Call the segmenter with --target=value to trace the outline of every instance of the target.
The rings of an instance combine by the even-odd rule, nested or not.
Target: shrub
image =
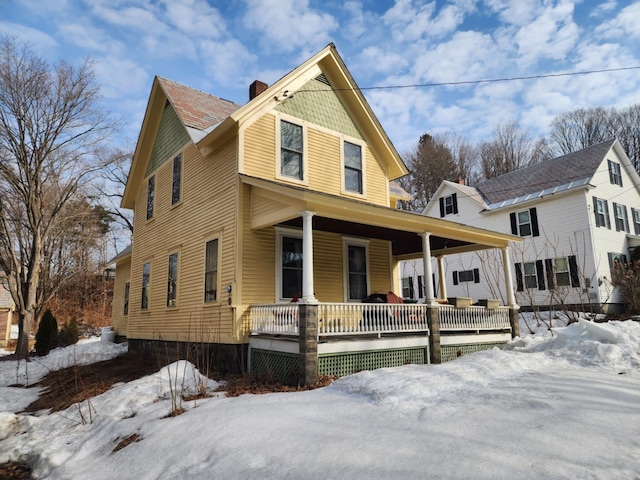
[[[48,354],[52,348],[56,348],[58,339],[58,329],[57,322],[51,311],[47,309],[41,319],[38,328],[35,338],[35,348],[37,356],[43,356]]]
[[[73,318],[68,322],[67,322],[62,326],[58,335],[58,346],[64,347],[78,343],[79,336],[78,323],[75,317],[71,317]]]
[[[629,313],[636,314],[640,313],[640,261],[636,260],[635,262],[625,266],[616,267],[612,273],[612,284],[618,289],[623,297]]]

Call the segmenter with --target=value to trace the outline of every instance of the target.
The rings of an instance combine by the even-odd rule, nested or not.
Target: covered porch
[[[519,334],[517,321],[518,307],[515,300],[509,257],[509,242],[520,238],[395,209],[241,175],[241,181],[251,189],[250,228],[253,233],[271,228],[296,230],[301,238],[300,298],[297,303],[288,303],[286,295],[277,290],[275,303],[255,303],[248,305],[247,316],[250,320],[249,351],[249,368],[258,373],[270,373],[290,370],[298,375],[298,383],[313,384],[319,375],[341,375],[360,370],[412,363],[437,363],[473,350],[502,343]],[[471,305],[471,301],[447,299],[446,291],[435,292],[433,281],[424,281],[425,304],[371,303],[363,299],[372,293],[386,294],[398,289],[397,266],[399,260],[421,258],[424,263],[425,279],[431,279],[434,274],[440,277],[440,285],[446,285],[442,260],[444,255],[490,248],[502,249],[507,305],[486,302],[485,306]],[[352,287],[350,266],[331,275],[314,272],[328,260],[322,256],[327,249],[313,235],[328,232],[337,237],[382,242],[388,246],[374,261],[388,264],[388,279],[375,278],[377,288],[373,291],[368,269],[359,298]],[[326,281],[344,284],[338,294],[327,295]],[[432,256],[438,259],[435,273],[432,267]],[[324,293],[318,299],[316,291]],[[343,259],[346,266],[351,259]],[[319,277],[323,283],[315,284]]]

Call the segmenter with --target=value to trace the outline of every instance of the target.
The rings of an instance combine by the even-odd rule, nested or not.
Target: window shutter
[[[627,207],[625,206],[623,206],[623,212],[625,228],[626,233],[630,233],[628,217],[627,212]]]
[[[555,288],[554,273],[553,267],[553,263],[552,259],[545,259],[545,265],[546,273],[548,288],[551,289]]]
[[[445,216],[444,202],[444,198],[442,197],[440,198],[439,198],[440,216],[441,218]]]
[[[513,235],[518,235],[518,227],[516,217],[516,213],[511,213],[510,216],[511,227],[511,231]]]
[[[596,227],[599,227],[604,225],[600,225],[598,216],[597,207],[597,199],[594,195],[592,198],[593,203],[593,207],[595,220]]]
[[[452,197],[453,213],[456,214],[458,213],[457,196],[457,194],[453,192]]]
[[[479,269],[478,268],[474,268],[476,269],[473,269],[474,281],[474,283],[480,283]]]
[[[454,285],[458,285],[458,273],[457,271],[453,271],[453,283]]]
[[[538,284],[538,289],[541,290],[545,290],[545,281],[544,274],[543,261],[538,259],[535,263],[536,267],[537,278]]]
[[[516,279],[517,287],[517,291],[523,291],[524,289],[523,275],[522,268],[522,264],[520,263],[515,263]]]
[[[539,230],[538,225],[537,212],[536,208],[531,208],[530,211],[530,218],[532,229],[532,236],[535,237],[539,236]]]
[[[569,268],[570,272],[571,282],[572,287],[580,287],[580,282],[577,264],[577,260],[575,255],[573,255],[568,257]]]
[[[415,298],[414,291],[413,277],[409,277],[409,299],[413,299],[412,300]]]
[[[608,203],[606,200],[603,200],[603,203],[605,214],[606,227],[609,229],[611,229],[610,218],[609,216]]]

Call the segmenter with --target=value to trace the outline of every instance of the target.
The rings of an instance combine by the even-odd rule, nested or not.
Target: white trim
[[[204,238],[203,246],[203,250],[201,279],[202,283],[201,298],[202,305],[207,306],[217,305],[221,304],[221,298],[222,294],[221,287],[221,264],[222,242],[222,231],[217,232]],[[206,283],[206,267],[207,243],[214,240],[218,240],[217,263],[216,294],[216,299],[212,301],[205,301],[206,293],[205,289]]]
[[[371,287],[370,274],[369,249],[370,240],[361,238],[351,237],[342,237],[343,247],[343,283],[344,287],[343,294],[345,303],[354,302],[359,302],[363,299],[349,299],[349,264],[348,246],[360,246],[365,248],[366,274],[367,290],[366,295],[370,295],[370,285]]]
[[[340,157],[341,179],[341,195],[349,196],[363,199],[367,197],[366,178],[366,145],[362,140],[344,135],[338,135],[340,142]],[[346,142],[360,147],[361,159],[362,191],[363,192],[355,192],[346,189],[345,165],[344,161],[345,143]]]
[[[357,340],[335,342],[321,343],[318,344],[318,355],[326,354],[356,352],[397,348],[418,347],[429,347],[429,336],[426,331],[424,334],[408,337],[404,337],[395,339],[391,338],[381,339]]]
[[[278,112],[274,112],[276,120],[275,133],[275,178],[282,181],[308,186],[309,182],[308,153],[308,123],[298,118]],[[282,120],[301,127],[302,131],[303,152],[302,153],[302,180],[281,174],[281,126]]]
[[[303,240],[303,231],[299,229],[288,228],[284,227],[275,227],[276,234],[275,249],[275,263],[276,267],[275,276],[275,299],[276,303],[286,303],[291,301],[291,298],[284,298],[282,295],[282,237],[298,238]]]
[[[498,342],[511,340],[511,333],[506,333],[472,335],[440,335],[440,344],[445,345],[477,344]]]

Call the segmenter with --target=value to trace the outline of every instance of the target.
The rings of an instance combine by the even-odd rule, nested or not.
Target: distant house
[[[15,310],[15,305],[8,288],[8,279],[4,274],[0,273],[0,345],[7,346],[10,340],[11,327],[13,319],[13,314]]]
[[[256,80],[249,88],[249,102],[242,106],[159,77],[154,80],[121,206],[134,210],[133,245],[112,260],[116,267],[112,323],[119,338],[128,340],[130,348],[152,353],[204,344],[220,369],[244,369],[281,376],[300,374],[306,384],[319,374],[339,375],[363,369],[442,360],[438,317],[422,305],[384,305],[398,281],[398,262],[403,258],[427,258],[450,247],[462,252],[490,248],[504,249],[515,237],[396,209],[397,202],[408,196],[393,180],[408,173],[405,166],[332,44],[270,86]],[[475,311],[477,321],[500,318],[486,329],[494,335],[449,342],[451,354],[506,341],[513,333],[513,310],[506,306],[490,313]],[[453,325],[450,331],[468,331],[479,332],[471,323]],[[447,321],[453,322],[457,314],[451,309]],[[429,292],[433,309],[437,305],[434,293]]]
[[[482,182],[474,188],[449,181],[443,182],[423,212],[426,216],[445,219],[520,236],[524,240],[511,251],[517,302],[522,307],[560,305],[576,308],[602,310],[618,310],[622,308],[622,299],[611,284],[612,270],[618,262],[626,263],[630,254],[640,243],[640,178],[617,140],[611,140]],[[440,259],[446,271],[444,289],[449,296],[466,296],[476,298],[499,297],[504,290],[501,259],[491,252],[476,252],[471,254],[445,255]],[[401,265],[400,282],[405,299],[422,297],[423,272],[421,262],[405,262]],[[435,287],[442,292],[442,284]]]

